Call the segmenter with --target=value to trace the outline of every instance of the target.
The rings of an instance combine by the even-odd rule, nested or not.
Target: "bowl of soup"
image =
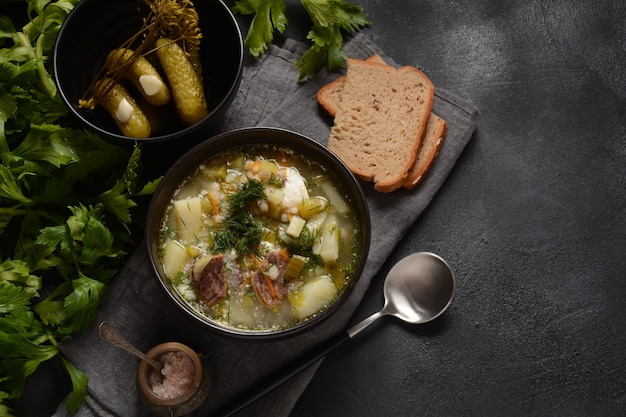
[[[259,340],[293,335],[317,325],[338,309],[354,288],[364,268],[370,244],[370,219],[365,197],[358,181],[340,159],[320,143],[292,131],[257,127],[228,132],[209,139],[187,152],[167,172],[151,200],[147,221],[147,241],[151,266],[158,281],[171,300],[191,318],[208,329],[230,336]]]

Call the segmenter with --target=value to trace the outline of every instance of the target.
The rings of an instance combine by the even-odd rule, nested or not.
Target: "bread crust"
[[[376,190],[384,193],[393,191],[403,186],[408,172],[415,162],[424,134],[434,99],[434,86],[428,77],[416,68],[408,66],[396,69],[383,63],[352,59],[348,59],[348,72],[345,78],[341,98],[335,116],[335,123],[331,130],[328,147],[342,159],[355,175],[367,181],[373,181]]]
[[[318,91],[316,96],[318,104],[331,116],[335,117],[341,98],[341,94],[343,90],[343,86],[346,76],[344,75],[325,85]]]
[[[441,118],[433,113],[430,114],[423,140],[415,162],[412,168],[408,171],[407,176],[402,186],[407,189],[413,189],[421,182],[428,171],[439,152],[444,141],[447,131],[447,123]]]

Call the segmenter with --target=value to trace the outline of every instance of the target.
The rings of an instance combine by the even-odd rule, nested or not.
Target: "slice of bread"
[[[435,158],[438,154],[445,137],[447,129],[447,124],[443,119],[431,112],[426,128],[426,131],[419,151],[413,167],[410,169],[402,186],[407,189],[411,189],[415,187],[421,182],[431,166]]]
[[[416,68],[408,66],[397,69],[384,64],[353,59],[348,59],[348,71],[345,79],[339,104],[327,146],[342,159],[355,175],[365,180],[374,182],[374,188],[380,192],[390,192],[402,186],[417,157],[434,99],[434,86],[428,77]]]
[[[422,180],[432,164],[440,149],[446,134],[447,126],[445,120],[432,113],[431,113],[428,119],[425,133],[416,158],[415,162],[408,172],[402,187],[409,189],[416,187]],[[342,76],[322,87],[317,94],[317,100],[320,106],[330,115],[334,117],[339,106],[346,76]],[[372,55],[365,61],[386,65],[383,59],[378,55]]]

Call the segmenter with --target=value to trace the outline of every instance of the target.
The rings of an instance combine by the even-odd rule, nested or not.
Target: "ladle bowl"
[[[406,257],[393,266],[389,272],[385,281],[383,290],[385,299],[384,308],[347,330],[349,337],[353,337],[381,317],[387,315],[394,316],[408,323],[415,324],[422,324],[433,320],[441,315],[450,305],[454,296],[456,287],[453,272],[447,263],[438,255],[427,252],[419,252]]]

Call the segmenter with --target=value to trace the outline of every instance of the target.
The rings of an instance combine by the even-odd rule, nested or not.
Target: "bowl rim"
[[[237,69],[233,82],[226,93],[209,114],[201,120],[192,125],[176,131],[161,135],[152,136],[147,138],[132,138],[124,136],[120,133],[107,130],[93,123],[81,114],[68,96],[58,80],[59,50],[68,30],[69,23],[85,9],[89,7],[89,0],[82,0],[74,6],[65,19],[59,30],[55,39],[52,55],[53,77],[58,93],[70,114],[86,128],[103,137],[121,143],[158,143],[170,141],[183,137],[192,136],[208,120],[225,109],[229,102],[233,100],[241,82],[245,58],[245,46],[241,28],[234,14],[223,0],[214,0],[224,11],[235,31],[237,38],[237,52],[238,56]]]
[[[340,158],[324,145],[302,134],[284,128],[258,126],[241,128],[221,133],[202,142],[185,153],[167,171],[151,198],[146,219],[145,240],[150,265],[153,275],[170,300],[189,317],[206,329],[230,337],[248,340],[261,340],[280,339],[297,335],[323,322],[344,304],[356,286],[366,266],[371,242],[371,221],[369,208],[364,191],[359,181]],[[294,138],[332,161],[349,181],[346,188],[354,191],[354,198],[364,224],[361,225],[361,258],[353,278],[340,295],[326,308],[314,316],[287,328],[275,330],[251,330],[225,326],[200,315],[176,294],[165,281],[160,272],[158,254],[158,233],[154,233],[154,224],[160,225],[163,205],[168,202],[174,189],[180,185],[180,181],[192,173],[201,162],[211,157],[203,152],[220,145],[218,153],[247,146],[268,144],[267,140],[278,142],[269,142],[270,145],[290,146],[285,142]],[[175,182],[175,186],[165,180],[174,176],[178,178]]]

